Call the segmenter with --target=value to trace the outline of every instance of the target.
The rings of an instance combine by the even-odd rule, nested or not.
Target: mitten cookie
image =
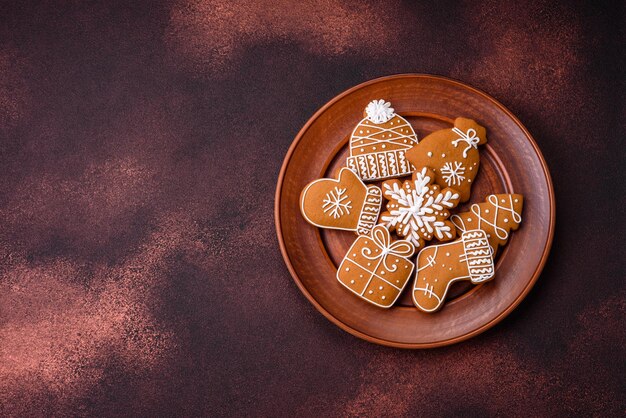
[[[389,180],[382,183],[383,194],[389,201],[387,205],[387,211],[381,214],[381,223],[391,230],[395,230],[398,236],[405,239],[414,244],[417,249],[423,247],[425,242],[436,238],[443,242],[455,238],[456,232],[453,224],[447,219],[450,215],[449,210],[457,206],[459,199],[459,195],[454,189],[448,188],[441,190],[439,186],[432,184],[434,176],[432,170],[424,168],[414,173],[412,180],[407,180],[402,183],[397,180]]]
[[[470,119],[456,118],[453,129],[445,129],[436,131],[423,138],[419,143],[406,153],[407,159],[418,169],[425,167],[432,168],[436,174],[436,183],[443,187],[452,187],[459,192],[461,203],[469,200],[472,183],[478,171],[480,162],[478,146],[487,143],[486,129]]]
[[[350,155],[347,160],[347,166],[353,170],[364,180],[373,180],[404,176],[410,174],[414,169],[405,157],[406,151],[418,143],[416,135],[411,125],[402,117],[394,113],[394,109],[390,107],[390,103],[383,100],[374,100],[367,105],[364,114],[365,118],[360,121],[352,133],[350,140]]]
[[[352,245],[342,262],[337,272],[337,278],[339,282],[361,298],[379,307],[388,308],[394,304],[411,276],[415,265],[407,258],[412,256],[415,250],[411,243],[401,240],[392,242],[389,232],[384,226],[379,225],[373,228],[369,236],[360,236]]]
[[[360,234],[367,234],[376,223],[382,202],[381,189],[376,186],[366,186],[354,172],[347,168],[342,168],[337,179],[319,179],[306,186],[301,195],[300,202],[301,211],[305,219],[311,224],[321,228],[348,230],[355,231]]]
[[[494,255],[497,251],[499,246],[503,246],[507,242],[510,230],[517,230],[521,222],[521,213],[523,206],[523,196],[519,194],[499,194],[495,195],[489,195],[484,203],[474,204],[471,207],[469,212],[465,212],[453,215],[450,219],[459,231],[463,231],[475,229],[481,229],[485,231]]]
[[[413,291],[413,300],[416,307],[425,312],[434,312],[441,308],[450,285],[454,282],[461,280],[471,280],[475,285],[493,278],[494,272],[493,258],[484,230],[471,230],[463,233],[460,239],[453,242],[439,245],[430,246],[420,251],[417,258],[417,264],[418,268]]]

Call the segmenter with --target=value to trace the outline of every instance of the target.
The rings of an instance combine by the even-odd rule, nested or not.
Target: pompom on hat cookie
[[[365,109],[363,118],[357,125],[351,134],[350,143],[350,155],[347,160],[347,166],[360,176],[364,180],[375,180],[398,177],[409,175],[415,170],[412,164],[407,160],[405,155],[406,151],[418,143],[417,137],[411,125],[402,117],[396,114],[390,103],[381,99],[370,102]]]

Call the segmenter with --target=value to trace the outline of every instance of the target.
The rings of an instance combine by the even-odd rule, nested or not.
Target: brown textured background
[[[539,2],[509,1],[435,3],[339,1],[172,0],[148,2],[2,2],[0,11],[0,416],[101,415],[361,415],[585,415],[616,416],[626,412],[626,317],[624,229],[624,10],[619,2]],[[279,168],[293,137],[314,111],[343,90],[368,79],[399,72],[424,72],[454,77],[487,91],[509,107],[534,135],[550,167],[557,197],[557,228],[551,256],[535,288],[511,316],[478,338],[447,348],[413,352],[375,346],[352,337],[323,318],[298,291],[282,261],[273,226],[273,196]]]

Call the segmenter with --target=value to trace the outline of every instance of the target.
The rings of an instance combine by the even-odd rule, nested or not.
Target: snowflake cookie
[[[367,187],[354,172],[347,168],[342,168],[337,179],[321,179],[314,181],[306,186],[301,195],[300,202],[301,211],[306,221],[318,227],[324,228],[356,231],[360,234],[368,234],[376,223],[382,204],[382,196],[381,189],[373,185]]]
[[[469,201],[472,183],[479,169],[480,160],[478,146],[487,143],[486,129],[472,120],[458,117],[454,122],[454,128],[439,130],[434,132],[425,137],[416,145],[405,154],[407,158],[416,168],[429,167],[436,173],[435,182],[442,187],[452,187],[458,191],[461,202]]]
[[[391,231],[395,230],[398,236],[414,244],[417,249],[424,246],[425,242],[436,238],[441,241],[447,241],[453,239],[456,234],[456,230],[451,222],[447,220],[450,215],[449,210],[457,206],[459,199],[459,194],[455,189],[447,188],[441,190],[439,186],[433,183],[434,179],[434,172],[426,167],[414,173],[412,180],[407,180],[402,183],[397,180],[389,180],[382,183],[383,194],[389,201],[386,206],[387,210],[381,214],[381,223],[388,227]]]

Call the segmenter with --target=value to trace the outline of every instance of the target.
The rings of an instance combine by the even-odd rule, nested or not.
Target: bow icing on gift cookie
[[[301,195],[300,202],[301,211],[305,219],[314,226],[324,228],[356,231],[360,234],[367,234],[376,223],[382,204],[381,188],[371,185],[367,187],[354,172],[347,168],[342,168],[337,179],[319,179],[306,186]]]
[[[373,180],[397,177],[411,174],[414,169],[407,160],[405,155],[406,151],[418,143],[417,137],[411,125],[402,117],[395,113],[389,102],[382,100],[374,100],[368,104],[365,110],[365,117],[357,125],[353,131],[350,140],[350,155],[347,160],[347,166],[353,170],[364,180]]]
[[[436,182],[442,187],[453,187],[459,192],[461,203],[469,200],[472,183],[478,171],[480,161],[478,146],[487,143],[486,129],[470,119],[456,118],[453,129],[445,129],[436,131],[423,138],[419,143],[406,153],[407,159],[418,169],[425,167],[432,168],[436,174]]]
[[[407,240],[419,248],[423,247],[424,243],[435,238],[441,241],[447,241],[455,238],[456,232],[453,224],[447,219],[450,215],[449,210],[457,206],[459,199],[459,195],[454,189],[448,188],[441,190],[439,186],[433,183],[434,176],[432,170],[425,168],[414,173],[412,180],[407,180],[402,183],[397,180],[389,180],[382,183],[383,194],[389,201],[387,205],[387,211],[381,214],[381,223],[391,230],[395,230],[398,236]]]
[[[463,233],[460,239],[453,242],[427,247],[420,251],[417,258],[417,270],[413,293],[413,301],[416,307],[425,312],[434,312],[441,308],[451,283],[462,280],[470,280],[475,285],[491,279],[494,275],[493,257],[485,232],[481,230],[472,230]]]
[[[384,226],[379,225],[374,227],[368,236],[363,235],[358,237],[348,251],[337,271],[337,278],[339,282],[351,291],[363,299],[379,307],[388,308],[394,304],[407,283],[414,269],[414,264],[407,259],[412,256],[415,250],[412,244],[403,240],[392,242],[389,232]]]
[[[505,245],[508,239],[510,230],[517,230],[522,220],[521,215],[523,204],[523,196],[519,194],[497,194],[488,196],[485,202],[472,205],[469,212],[465,212],[453,215],[450,219],[459,231],[464,231],[474,229],[480,229],[484,230],[495,255],[499,246]]]

